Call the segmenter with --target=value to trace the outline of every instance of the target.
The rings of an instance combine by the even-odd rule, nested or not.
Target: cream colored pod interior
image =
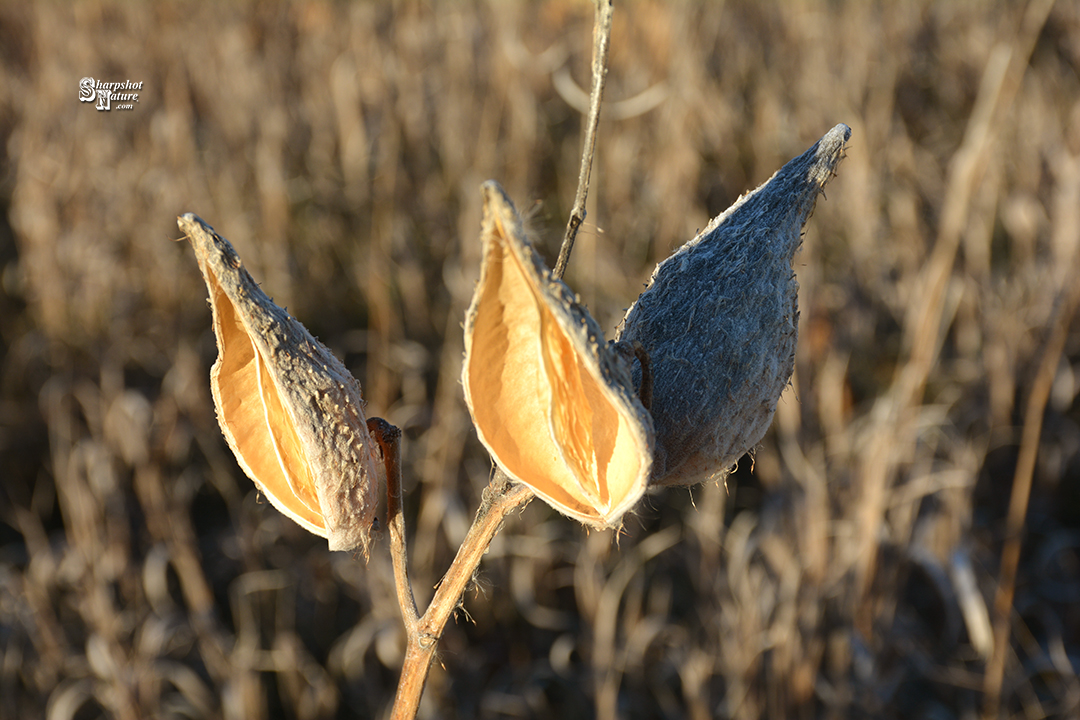
[[[288,313],[273,303],[248,274],[230,243],[190,212],[178,218],[178,225],[192,243],[208,289],[219,355],[211,371],[211,387],[220,427],[240,466],[277,509],[311,532],[328,539],[330,550],[360,550],[367,556],[378,498],[376,478],[360,385],[337,358]]]
[[[483,184],[482,270],[465,323],[464,393],[480,439],[504,472],[530,487],[542,499],[562,513],[596,528],[619,526],[623,515],[641,499],[651,471],[653,440],[652,420],[633,390],[629,367],[605,342],[599,327],[565,284],[555,278],[525,238],[519,216],[497,182]]]

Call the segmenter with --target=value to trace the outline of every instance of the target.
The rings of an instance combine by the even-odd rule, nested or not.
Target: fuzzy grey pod
[[[651,485],[688,485],[725,477],[738,459],[760,441],[772,420],[778,400],[793,371],[798,321],[797,284],[791,263],[819,195],[834,174],[852,130],[840,123],[803,154],[791,161],[757,189],[745,195],[655,269],[647,288],[625,315],[616,340],[624,344],[640,343],[650,358],[653,389],[651,408],[656,442]]]

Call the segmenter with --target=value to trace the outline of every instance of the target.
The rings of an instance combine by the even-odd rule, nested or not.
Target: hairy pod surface
[[[629,364],[605,342],[600,328],[566,285],[555,277],[526,239],[517,211],[496,182],[483,184],[482,272],[466,317],[463,381],[466,402],[482,442],[506,474],[525,484],[556,510],[596,528],[619,526],[623,514],[642,498],[651,472],[653,437],[651,419],[633,390]]]
[[[797,282],[791,264],[819,194],[834,175],[852,130],[840,123],[803,154],[788,163],[761,186],[743,196],[690,241],[657,266],[646,289],[626,314],[616,338],[620,343],[640,343],[649,356],[653,383],[651,413],[657,439],[651,485],[688,485],[725,477],[740,457],[760,441],[771,422],[779,398],[793,371],[798,322]]]
[[[376,478],[360,385],[341,362],[298,321],[270,300],[249,275],[231,244],[193,213],[178,217],[178,225],[193,245],[209,294],[219,355],[211,371],[211,387],[220,427],[240,466],[276,508],[309,531],[328,539],[330,550],[360,550],[367,556],[378,499]]]

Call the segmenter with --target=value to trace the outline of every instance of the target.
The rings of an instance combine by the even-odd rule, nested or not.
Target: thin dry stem
[[[983,717],[988,720],[998,717],[1006,658],[1010,647],[1009,638],[1016,578],[1036,459],[1038,454],[1044,414],[1066,342],[1070,325],[1080,300],[1080,284],[1068,280],[1059,293],[1049,322],[1044,352],[1028,399],[1006,522],[1006,530],[994,606],[994,638],[992,654],[984,676],[984,698]],[[1080,269],[1080,255],[1076,255],[1073,263],[1074,273]]]
[[[390,537],[390,548],[397,595],[407,633],[411,637],[416,634],[419,620],[419,614],[409,578],[408,569],[405,525],[401,507],[402,492],[400,454],[401,430],[382,418],[368,418],[367,425],[372,437],[379,446],[386,473],[387,495],[387,521]]]
[[[594,44],[592,62],[592,86],[587,124],[585,134],[581,166],[576,196],[554,271],[554,277],[559,278],[563,277],[578,231],[586,216],[586,203],[590,182],[597,128],[607,72],[607,61],[612,22],[613,0],[596,0],[596,18],[594,26]]]
[[[459,605],[462,594],[507,514],[531,500],[532,494],[525,486],[515,485],[501,470],[497,472],[486,490],[475,520],[425,613],[420,618],[409,578],[404,518],[401,509],[400,429],[380,418],[369,418],[368,428],[379,447],[386,470],[387,488],[387,514],[396,590],[406,632],[406,655],[399,683],[398,691],[391,717],[405,719],[415,718],[439,639],[451,612]]]
[[[428,608],[416,627],[408,633],[406,653],[391,719],[407,720],[415,717],[439,639],[453,610],[458,607],[466,586],[473,576],[484,554],[500,528],[507,514],[527,503],[533,496],[526,486],[515,484],[502,470],[497,470],[489,486],[485,489],[482,502],[475,519],[452,564],[440,583]]]
[[[889,438],[905,437],[914,432],[914,408],[918,407],[941,346],[946,294],[963,230],[967,222],[975,190],[983,175],[1004,115],[1009,112],[1027,67],[1035,42],[1053,4],[1053,0],[1035,0],[1026,7],[1018,34],[1009,41],[1001,41],[992,53],[984,71],[979,93],[964,134],[964,138],[951,163],[938,234],[934,249],[922,272],[920,296],[925,300],[911,308],[905,326],[905,343],[909,357],[899,368],[889,393],[881,399],[875,411],[877,421],[875,438],[862,460],[863,494],[858,533],[860,540],[854,546],[860,554],[856,566],[860,598],[866,597],[875,574],[878,547],[877,534],[883,512],[887,483],[900,459],[896,449],[908,446],[908,440],[889,442]],[[872,626],[872,604],[861,603],[858,624],[863,632],[869,634]]]
[[[465,589],[508,513],[527,504],[534,496],[528,487],[513,482],[499,467],[484,492],[480,508],[450,567],[439,584],[428,609],[416,620],[418,612],[408,579],[404,520],[400,510],[401,489],[399,455],[400,431],[388,433],[389,424],[381,421],[373,424],[372,431],[382,450],[387,471],[388,511],[395,578],[407,634],[407,648],[391,718],[395,720],[408,720],[415,718],[438,643],[451,613],[459,606]],[[612,0],[597,0],[593,54],[593,81],[581,168],[575,201],[554,273],[557,278],[563,277],[577,232],[583,222],[593,159],[597,127],[607,69],[607,60],[613,9]]]

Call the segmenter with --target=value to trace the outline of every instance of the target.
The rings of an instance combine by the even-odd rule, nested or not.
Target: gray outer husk
[[[250,276],[231,244],[196,215],[189,213],[178,218],[179,227],[193,243],[200,265],[214,274],[267,363],[275,383],[292,418],[310,467],[326,526],[330,550],[361,550],[367,557],[378,500],[376,476],[370,454],[371,442],[367,429],[360,385],[342,363],[298,321],[270,300]],[[222,405],[216,382],[211,385],[222,431],[235,453],[238,447],[227,424],[221,421]],[[247,474],[252,475],[242,458],[238,457]],[[262,489],[258,478],[251,478]]]
[[[791,264],[819,193],[833,175],[852,131],[840,123],[803,154],[789,162],[768,181],[742,198],[656,268],[647,288],[629,310],[619,330],[617,342],[640,342],[649,355],[654,382],[651,412],[657,438],[651,485],[687,485],[725,477],[737,460],[760,441],[771,422],[779,398],[793,371],[798,321],[797,284]]]

